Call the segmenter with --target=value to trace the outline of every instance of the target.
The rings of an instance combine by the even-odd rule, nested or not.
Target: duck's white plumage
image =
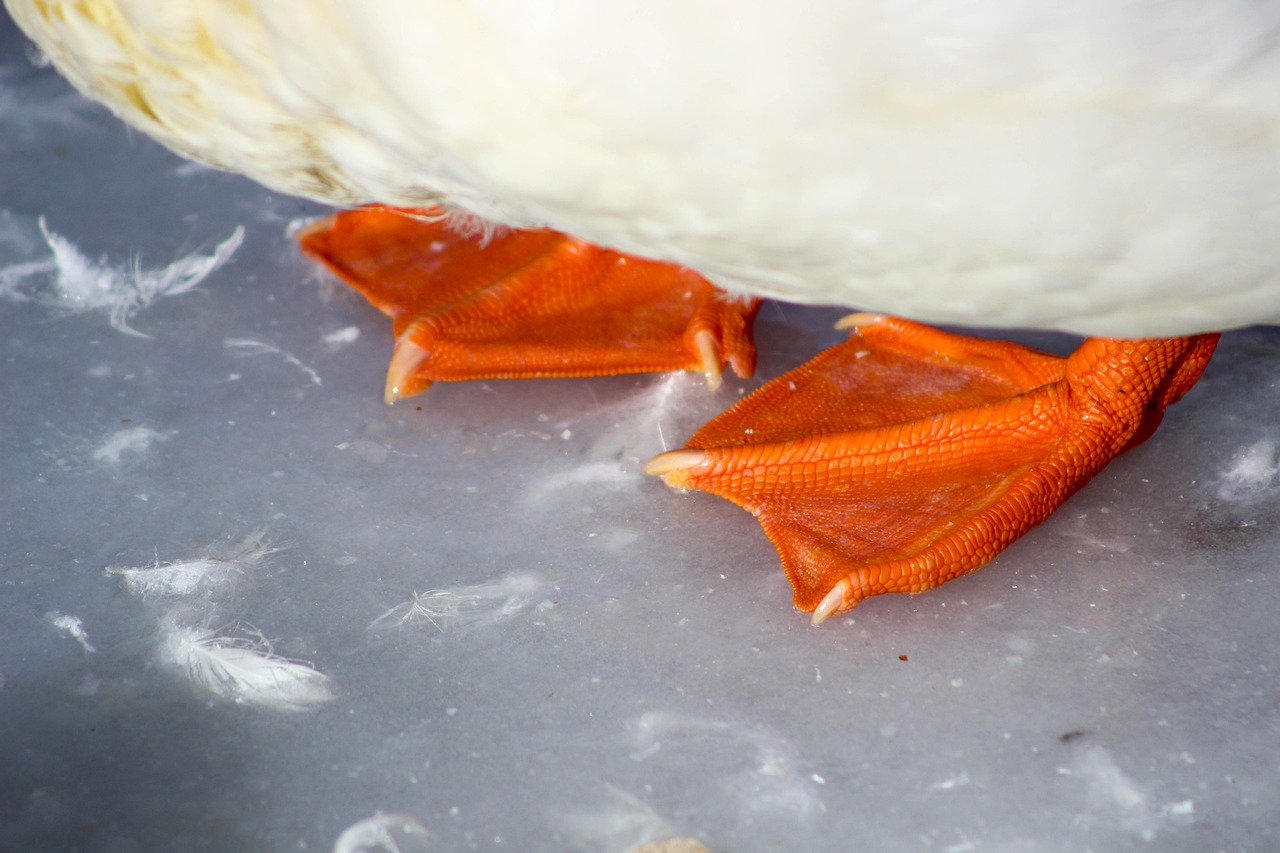
[[[182,154],[256,178],[271,187],[337,204],[444,202],[498,222],[555,227],[614,247],[686,263],[728,286],[798,301],[834,302],[937,321],[1050,327],[1117,336],[1188,333],[1280,319],[1280,4],[1245,0],[1079,0],[1075,2],[848,0],[610,0],[4,0],[16,20],[77,86]]]

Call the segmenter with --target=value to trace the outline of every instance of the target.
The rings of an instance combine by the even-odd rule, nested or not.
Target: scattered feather
[[[74,314],[96,311],[106,311],[111,326],[123,333],[139,337],[148,337],[129,325],[134,316],[161,297],[179,295],[189,292],[229,259],[243,242],[244,229],[240,226],[209,255],[193,254],[178,260],[159,270],[143,270],[137,260],[127,269],[108,266],[104,260],[94,262],[80,252],[72,242],[51,231],[42,216],[38,225],[50,254],[50,258],[12,265],[0,271],[0,297],[19,302],[30,302]]]
[[[323,385],[318,373],[295,356],[281,349],[261,341],[244,338],[230,338],[223,341],[224,347],[234,351],[238,354],[247,357],[271,354],[280,355],[285,362],[297,368],[306,374],[312,383],[318,386]]]
[[[1059,774],[1076,778],[1085,785],[1091,813],[1117,818],[1121,826],[1149,843],[1170,824],[1184,823],[1194,818],[1194,808],[1189,812],[1182,807],[1185,802],[1161,805],[1154,803],[1148,791],[1139,783],[1123,771],[1109,750],[1096,744],[1076,749],[1071,767],[1059,768]]]
[[[325,335],[323,338],[324,343],[332,350],[339,350],[353,343],[359,339],[361,333],[359,327],[353,325],[348,326]]]
[[[556,505],[551,501],[558,493],[568,490],[578,495],[584,488],[598,486],[611,491],[615,491],[638,484],[642,480],[638,472],[625,470],[616,458],[581,464],[573,468],[544,476],[531,486],[526,495],[526,504],[532,507],[544,507],[551,509]]]
[[[1280,473],[1280,452],[1275,441],[1262,440],[1249,445],[1234,456],[1230,467],[1220,475],[1217,496],[1219,500],[1229,502],[1244,502],[1266,497],[1271,494]]]
[[[161,663],[181,675],[195,687],[219,698],[241,704],[281,711],[299,711],[311,709],[334,698],[329,677],[303,662],[288,659],[274,654],[266,638],[222,635],[207,629],[182,625],[176,617],[170,617],[162,627],[158,655]]]
[[[675,828],[646,802],[619,787],[605,783],[598,794],[604,800],[594,807],[578,807],[558,817],[557,821],[562,831],[581,846],[595,849],[635,851],[636,846],[676,835]]]
[[[637,392],[610,404],[607,413],[611,420],[611,428],[599,430],[598,436],[585,453],[585,459],[600,462],[612,462],[615,467],[633,475],[632,483],[641,482],[639,474],[644,461],[659,451],[668,449],[668,437],[688,434],[698,424],[684,420],[689,417],[698,418],[699,407],[707,400],[706,384],[702,377],[687,371],[676,371],[648,378]],[[624,483],[619,477],[605,477],[595,480],[612,489],[620,488]],[[571,482],[559,482],[552,486],[575,485]]]
[[[826,811],[814,774],[806,770],[791,744],[766,726],[756,724],[659,711],[643,713],[630,724],[634,748],[629,757],[636,762],[662,762],[668,754],[684,754],[695,743],[702,765],[717,775],[720,791],[736,800],[746,813],[813,817]]]
[[[428,853],[432,835],[415,817],[401,814],[377,814],[349,826],[343,831],[334,845],[333,853]]]
[[[77,641],[86,653],[95,653],[96,649],[90,641],[81,619],[75,616],[64,614],[55,610],[51,610],[44,615],[44,620],[59,631]]]
[[[533,599],[549,585],[533,573],[513,573],[491,583],[413,593],[409,600],[393,607],[381,615],[369,625],[370,630],[430,625],[441,633],[453,629],[498,624],[516,615],[531,604]]]
[[[132,594],[145,599],[186,596],[198,592],[210,593],[229,584],[276,549],[266,542],[264,529],[252,533],[226,553],[211,553],[205,556],[176,562],[155,562],[149,566],[136,567],[108,566],[106,572],[121,577],[126,589]]]
[[[36,451],[39,455],[50,460],[53,466],[63,471],[100,473],[103,469],[118,469],[140,460],[158,443],[166,441],[178,434],[176,430],[158,431],[145,426],[131,426],[92,436],[69,434],[60,429],[57,424],[50,422],[46,426],[49,437],[58,439],[58,443],[50,442]]]
[[[119,466],[125,454],[139,456],[145,453],[154,442],[168,440],[174,433],[163,433],[144,426],[137,426],[119,430],[111,433],[93,450],[92,457],[95,462],[110,466]]]

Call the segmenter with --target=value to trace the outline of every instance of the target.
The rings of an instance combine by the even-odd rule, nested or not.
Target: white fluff
[[[402,814],[377,814],[351,825],[344,830],[335,843],[332,853],[428,853],[432,835],[415,817]]]
[[[891,311],[934,321],[1050,327],[1113,335],[1184,333],[1280,319],[1280,39],[1280,5],[1247,0],[1079,0],[1072,2],[813,0],[678,3],[667,0],[436,0],[4,0],[17,21],[76,86],[182,154],[254,177],[274,188],[335,203],[436,201],[501,223],[550,225],[607,245],[684,263],[733,288],[791,299]]]
[[[1272,494],[1280,471],[1280,451],[1275,440],[1260,440],[1239,451],[1233,459],[1229,468],[1220,475],[1217,496],[1219,500],[1230,502],[1244,502],[1266,498]]]
[[[640,479],[635,472],[626,470],[615,460],[586,462],[564,471],[542,476],[527,490],[525,501],[528,506],[541,508],[563,491],[568,490],[579,493],[593,487],[615,491],[635,485]]]
[[[86,653],[95,653],[96,649],[90,641],[81,619],[73,615],[64,614],[55,610],[51,610],[44,615],[44,620],[53,627],[76,641]]]
[[[183,625],[177,617],[171,617],[163,623],[158,652],[159,663],[180,675],[199,690],[224,700],[279,711],[304,711],[328,702],[334,697],[329,677],[305,663],[287,659],[273,653],[265,639],[219,634],[211,630]]]
[[[107,567],[107,572],[122,576],[125,587],[131,593],[143,598],[156,598],[188,595],[203,588],[214,588],[224,586],[236,576],[242,573],[242,568],[236,563],[210,558],[164,564],[158,563],[148,567]]]
[[[95,462],[109,466],[119,466],[126,455],[135,456],[144,454],[154,442],[168,440],[174,433],[163,433],[144,426],[135,426],[115,431],[106,436],[93,451],[92,456]]]
[[[1159,832],[1173,825],[1184,824],[1194,820],[1194,802],[1186,799],[1163,804],[1156,803],[1147,789],[1123,771],[1109,750],[1096,744],[1076,750],[1071,766],[1058,768],[1061,775],[1074,777],[1084,785],[1091,810],[1095,815],[1116,818],[1121,827],[1136,834],[1146,842],[1152,842]]]
[[[567,478],[555,477],[530,487],[530,498],[540,499],[539,491],[555,492],[565,485],[574,485],[573,478],[583,477],[614,490],[636,483],[644,461],[656,453],[670,449],[668,439],[696,426],[692,424],[681,424],[678,418],[689,409],[687,402],[705,400],[707,391],[705,380],[689,372],[678,371],[646,379],[636,392],[612,404],[608,412],[612,420],[609,429],[599,430],[584,456],[592,466],[588,473],[570,473]],[[603,463],[614,468],[612,473],[594,463]]]
[[[188,293],[230,258],[243,241],[244,229],[240,226],[209,255],[194,253],[159,269],[147,270],[135,262],[132,268],[121,268],[90,260],[72,242],[50,230],[42,216],[38,225],[51,254],[48,259],[16,264],[0,270],[0,297],[15,301],[32,302],[72,314],[99,311],[107,312],[111,326],[121,332],[140,337],[148,337],[129,325],[136,314],[162,297]]]
[[[223,341],[224,347],[242,357],[249,357],[263,355],[278,355],[288,364],[298,369],[306,375],[311,383],[318,386],[323,384],[320,376],[315,370],[290,353],[265,342],[246,338],[230,338]]]
[[[597,804],[593,806],[577,807],[558,817],[561,830],[575,843],[575,848],[611,851],[625,850],[634,852],[635,845],[674,835],[676,831],[674,826],[642,799],[613,784],[604,783],[597,793]]]
[[[249,568],[255,566],[276,549],[267,542],[264,530],[257,530],[224,553],[213,552],[208,555],[175,562],[155,562],[151,565],[138,567],[108,566],[106,572],[120,577],[127,591],[143,599],[149,599],[187,596],[197,592],[211,593],[226,587]]]
[[[765,726],[653,710],[636,717],[630,724],[634,749],[630,756],[636,762],[661,762],[666,754],[690,749],[705,750],[704,765],[709,766],[729,755],[735,756],[732,772],[724,772],[717,783],[722,790],[736,797],[741,809],[748,814],[769,813],[811,818],[828,810],[819,790],[821,776],[805,770],[802,761],[790,743]]]
[[[359,339],[361,331],[359,327],[352,325],[334,331],[324,335],[322,339],[326,346],[332,350],[338,350],[346,347],[355,342]]]
[[[513,573],[490,583],[446,589],[438,589],[420,593],[415,591],[410,599],[387,610],[369,625],[370,630],[430,625],[441,633],[453,629],[497,624],[513,617],[530,605],[535,597],[549,585],[533,573]]]

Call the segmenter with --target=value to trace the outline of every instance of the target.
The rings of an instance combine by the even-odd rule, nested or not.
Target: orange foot
[[[1148,437],[1161,420],[1165,407],[1182,396],[1200,376],[1216,345],[1217,336],[1129,340],[1089,339],[1065,360],[1013,344],[950,334],[899,319],[855,314],[840,325],[854,330],[850,339],[758,390],[695,433],[685,448],[656,456],[645,469],[678,489],[697,489],[721,495],[755,514],[778,550],[799,610],[812,611],[815,625],[876,593],[919,593],[979,567],[1050,514],[1118,454]]]
[[[387,375],[384,399],[389,403],[425,390],[433,381],[483,378],[576,376],[701,369],[714,389],[726,361],[744,378],[754,371],[755,351],[749,334],[759,300],[734,300],[690,270],[606,250],[554,231],[507,231],[486,239],[449,229],[442,210],[413,211],[368,207],[335,214],[311,224],[298,235],[302,251],[328,266],[392,319],[396,341]]]

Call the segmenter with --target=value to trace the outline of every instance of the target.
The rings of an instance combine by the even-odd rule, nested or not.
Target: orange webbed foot
[[[673,487],[713,492],[753,512],[778,550],[799,610],[812,612],[816,624],[876,593],[919,593],[978,568],[1051,513],[1118,454],[1149,436],[1166,409],[1195,383],[1212,353],[1218,336],[1130,340],[1089,339],[1065,359],[1012,344],[947,333],[904,320],[856,314],[841,325],[854,330],[849,340],[762,387],[698,431],[684,449],[658,455],[646,467]]]
[[[434,381],[508,377],[560,377],[677,370],[700,370],[714,389],[726,362],[741,376],[751,376],[756,359],[750,332],[759,301],[732,298],[689,269],[625,255],[549,230],[504,231],[486,238],[450,229],[442,210],[409,211],[374,206],[337,213],[311,224],[297,235],[302,251],[326,265],[392,319],[396,342],[387,375],[385,398],[388,403],[421,392]]]

